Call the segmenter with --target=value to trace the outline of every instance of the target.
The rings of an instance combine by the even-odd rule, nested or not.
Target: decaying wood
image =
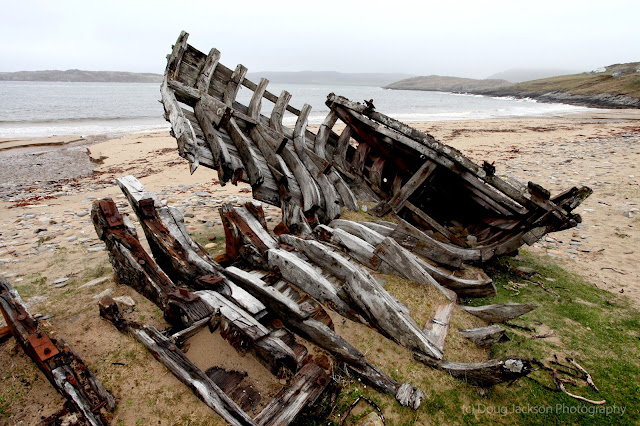
[[[4,327],[0,327],[0,344],[3,343],[12,337],[12,334],[10,328],[7,326],[2,326]]]
[[[162,309],[168,322],[181,327],[187,327],[199,320],[212,314],[212,309],[198,297],[191,293],[186,289],[177,287],[149,255],[141,245],[136,232],[128,217],[122,217],[114,203],[110,198],[93,202],[91,214],[95,229],[98,235],[106,244],[111,263],[115,271],[118,282],[129,286],[153,302]]]
[[[440,364],[440,368],[454,377],[467,383],[482,387],[486,387],[509,381],[512,381],[529,374],[534,370],[534,366],[530,360],[516,357],[506,357],[499,359],[493,359],[480,363],[464,363],[448,362],[444,361]]]
[[[459,329],[460,335],[470,340],[479,347],[488,348],[501,341],[505,336],[505,328],[495,324],[490,326],[470,329]]]
[[[108,320],[119,330],[130,335],[147,348],[152,355],[158,360],[179,380],[191,389],[205,404],[216,412],[228,423],[234,425],[255,425],[254,421],[210,379],[207,375],[188,359],[180,349],[169,339],[152,326],[148,325],[142,325],[124,320],[120,315],[118,306],[110,297],[100,300],[100,310],[101,316]]]
[[[0,308],[8,328],[24,351],[32,360],[58,392],[68,399],[71,404],[84,419],[91,425],[109,425],[109,418],[104,411],[113,411],[115,407],[115,400],[88,368],[77,353],[63,340],[56,335],[48,324],[44,324],[33,318],[24,305],[19,295],[4,278],[0,278]]]
[[[315,363],[311,362],[303,367],[296,375],[288,386],[282,389],[272,400],[254,419],[255,423],[259,425],[271,426],[284,425],[291,423],[299,413],[302,408],[308,404],[313,403],[320,395],[327,386],[331,380],[327,373]]]
[[[480,306],[475,307],[471,306],[461,306],[462,309],[475,316],[490,323],[501,323],[523,315],[531,311],[538,306],[530,304],[506,303],[504,304],[499,304]]]

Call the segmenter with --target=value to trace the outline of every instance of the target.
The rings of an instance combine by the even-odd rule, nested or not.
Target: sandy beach
[[[136,176],[147,188],[183,212],[190,232],[214,252],[224,248],[223,231],[216,207],[225,202],[240,203],[251,198],[249,184],[219,186],[215,171],[202,167],[190,176],[186,160],[179,158],[175,141],[168,132],[132,135],[89,145],[76,140],[68,144],[38,140],[0,142],[0,272],[21,294],[33,314],[52,315],[50,322],[120,401],[113,423],[134,424],[136,418],[182,420],[206,418],[211,412],[157,363],[134,362],[149,357],[145,351],[99,318],[96,302],[99,295],[132,296],[148,322],[163,328],[163,319],[157,308],[125,286],[116,285],[103,243],[97,238],[89,216],[92,200],[112,196],[122,211],[131,212],[113,179],[128,174]],[[629,299],[640,309],[640,264],[637,260],[640,242],[640,110],[623,110],[558,117],[409,123],[460,150],[476,162],[493,162],[499,175],[509,175],[523,182],[533,181],[549,189],[553,195],[571,186],[587,185],[595,191],[576,211],[584,220],[577,228],[549,235],[525,250],[546,256],[564,268],[581,275],[593,285]],[[32,424],[60,409],[62,401],[26,357],[13,356],[21,350],[12,343],[0,346],[0,372],[4,385],[24,390],[19,377],[31,377],[32,404],[24,405],[19,398],[9,404],[10,423]],[[266,213],[277,224],[280,215],[278,208],[267,206]],[[128,360],[124,366],[112,364],[121,359]]]

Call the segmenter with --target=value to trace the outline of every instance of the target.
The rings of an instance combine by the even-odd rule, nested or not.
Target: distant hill
[[[266,71],[262,72],[247,73],[247,78],[256,82],[261,78],[267,78],[271,83],[282,84],[303,84],[326,85],[342,85],[373,86],[380,87],[402,79],[413,76],[409,74],[395,73],[346,73],[330,71],[311,71],[289,72],[274,72]]]
[[[552,77],[577,73],[580,70],[552,69],[547,69],[539,68],[541,69],[520,68],[518,69],[512,69],[497,73],[486,78],[489,79],[500,79],[515,83]]]
[[[87,71],[72,69],[70,70],[20,71],[21,72],[0,72],[0,81],[48,81],[71,82],[130,82],[153,83],[161,83],[163,76],[159,74],[149,73],[141,73],[110,71]]]
[[[612,108],[640,108],[640,62],[611,65],[597,71],[553,77],[523,82],[507,87],[483,91],[482,94],[498,96],[505,96],[528,97],[543,101],[569,103],[593,106],[600,106]]]
[[[507,87],[513,84],[505,80],[491,79],[482,80],[476,79],[453,77],[432,75],[426,76],[414,77],[398,81],[388,85],[384,88],[400,90],[446,91],[447,92],[475,92],[481,90],[497,89]]]

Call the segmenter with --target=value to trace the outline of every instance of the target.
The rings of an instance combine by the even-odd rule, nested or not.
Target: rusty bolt
[[[51,353],[51,349],[49,347],[45,347],[43,352],[44,352],[45,355],[47,355]]]
[[[26,315],[22,313],[21,312],[18,316],[17,314],[17,320],[21,321],[26,319]]]
[[[144,265],[146,263],[144,259],[139,259],[138,262],[140,265]]]
[[[175,351],[177,349],[175,345],[171,345],[167,348],[171,351]]]

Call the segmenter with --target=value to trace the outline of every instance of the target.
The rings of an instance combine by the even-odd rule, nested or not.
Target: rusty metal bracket
[[[53,357],[60,352],[50,339],[44,332],[41,331],[36,333],[29,335],[28,340],[30,344],[34,351],[41,361],[45,361]]]
[[[171,299],[178,300],[189,303],[199,299],[198,295],[183,288],[179,288],[176,290],[167,292],[167,296]]]
[[[211,274],[207,275],[204,275],[197,278],[196,281],[203,287],[208,289],[212,289],[218,287],[220,283],[224,282],[224,277]]]
[[[115,203],[111,200],[99,200],[99,206],[105,217],[109,226],[114,227],[123,226],[124,222],[122,217],[116,207]]]

